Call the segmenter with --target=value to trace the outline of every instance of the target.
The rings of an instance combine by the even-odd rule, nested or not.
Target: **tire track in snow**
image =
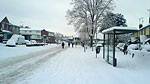
[[[52,57],[64,50],[66,49],[61,49],[60,45],[59,47],[58,45],[57,47],[49,49],[43,50],[38,52],[32,53],[27,55],[12,59],[7,60],[9,61],[5,60],[7,62],[2,61],[4,62],[0,62],[0,84],[13,84],[13,82],[15,82],[18,78],[27,76],[33,73],[32,72],[32,71],[40,66],[45,62],[51,58]]]

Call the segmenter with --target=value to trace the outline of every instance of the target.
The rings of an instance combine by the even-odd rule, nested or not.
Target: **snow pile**
[[[17,45],[17,47],[7,47],[3,44],[0,43],[0,51],[1,49],[0,61],[3,60],[14,57],[19,56],[27,55],[27,54],[39,51],[46,49],[51,48],[58,46],[61,46],[59,45],[54,44],[43,46],[39,46],[31,47],[27,47],[24,45]],[[8,52],[9,50],[9,54]]]

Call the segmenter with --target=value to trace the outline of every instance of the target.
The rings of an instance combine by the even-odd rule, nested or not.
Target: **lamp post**
[[[149,25],[150,23],[150,9],[147,9],[147,10],[149,13]]]

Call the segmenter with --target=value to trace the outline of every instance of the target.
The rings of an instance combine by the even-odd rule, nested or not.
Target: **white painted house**
[[[41,30],[35,30],[28,28],[21,28],[20,30],[20,34],[26,37],[24,38],[27,40],[33,40],[40,41],[42,39],[41,34]]]

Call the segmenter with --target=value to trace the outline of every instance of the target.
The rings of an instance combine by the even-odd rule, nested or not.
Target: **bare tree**
[[[91,48],[93,45],[93,40],[94,36],[97,31],[97,30],[100,26],[102,18],[103,20],[102,16],[108,11],[111,11],[113,8],[112,1],[114,0],[72,0],[73,9],[72,10],[68,10],[67,13],[67,19],[69,23],[69,24],[73,24],[75,28],[75,31],[78,32],[83,29],[87,32],[91,40]]]

